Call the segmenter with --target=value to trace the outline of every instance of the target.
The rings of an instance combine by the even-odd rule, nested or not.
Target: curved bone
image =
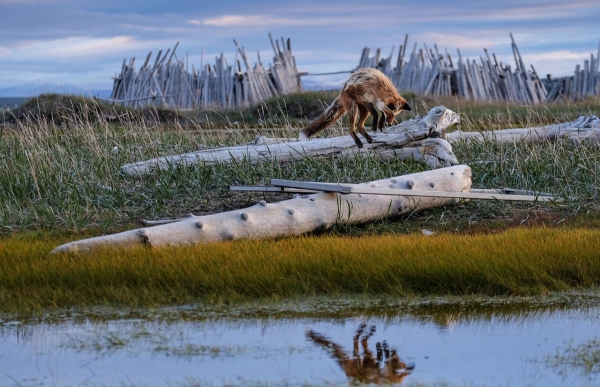
[[[125,174],[132,177],[152,173],[156,170],[163,170],[175,167],[203,163],[207,165],[219,163],[229,163],[235,160],[247,160],[254,164],[261,161],[270,160],[285,161],[298,160],[305,157],[346,155],[349,151],[359,156],[371,151],[377,152],[400,148],[415,141],[427,138],[444,137],[446,128],[460,122],[459,115],[441,105],[430,110],[426,116],[405,121],[393,127],[384,128],[383,132],[372,133],[374,143],[359,150],[350,136],[346,136],[327,138],[317,138],[305,141],[262,141],[259,145],[247,144],[235,147],[219,148],[156,158],[145,161],[123,165],[120,170]],[[447,165],[446,160],[456,159],[445,155],[445,160],[428,163],[438,165]]]
[[[386,217],[393,217],[428,208],[456,203],[459,199],[423,197],[393,196],[357,194],[316,193],[274,203],[261,202],[248,208],[204,216],[191,215],[177,222],[123,232],[118,234],[97,237],[73,242],[58,247],[52,252],[89,251],[106,246],[125,247],[138,245],[161,246],[183,245],[245,238],[252,239],[272,238],[304,234],[319,229],[331,227],[338,222],[346,222],[350,224],[358,224]],[[389,188],[437,191],[469,191],[471,186],[471,168],[465,165],[450,167],[375,181],[363,184],[372,188]]]

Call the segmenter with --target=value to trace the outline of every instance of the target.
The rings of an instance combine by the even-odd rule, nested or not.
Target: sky
[[[120,71],[123,60],[136,56],[138,68],[148,53],[171,48],[180,41],[177,55],[198,67],[204,49],[204,63],[214,63],[214,57],[223,52],[230,64],[235,58],[234,38],[250,53],[252,64],[256,61],[256,50],[260,51],[263,63],[272,61],[273,53],[268,36],[290,38],[298,69],[314,73],[350,70],[356,67],[363,47],[380,48],[386,57],[395,45],[394,57],[408,33],[410,51],[415,43],[446,48],[455,59],[459,48],[463,57],[479,58],[485,47],[505,63],[513,63],[509,32],[512,32],[527,65],[533,64],[539,75],[567,76],[592,53],[597,54],[600,37],[600,0],[505,0],[501,1],[467,0],[448,1],[434,0],[346,0],[342,1],[230,0],[193,1],[135,0],[0,0],[0,89],[30,84],[74,85],[88,90],[111,90],[113,76]],[[333,77],[304,77],[325,87],[342,83],[345,75]]]

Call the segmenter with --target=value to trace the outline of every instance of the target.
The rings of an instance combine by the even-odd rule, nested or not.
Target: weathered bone
[[[567,139],[576,144],[590,144],[600,145],[600,118],[593,116],[580,116],[577,120],[570,122],[538,127],[519,128],[480,132],[467,132],[457,131],[447,134],[446,137],[449,142],[479,140],[477,141],[492,140],[502,143],[510,143],[522,141],[528,143],[532,143],[544,141],[556,141],[562,139]]]
[[[378,156],[384,160],[395,158],[404,160],[407,159],[412,159],[432,168],[438,168],[447,167],[458,164],[458,160],[452,151],[451,145],[445,140],[441,138],[428,138],[416,142],[407,144],[401,148],[397,149],[382,150],[377,152]]]
[[[405,121],[393,127],[384,128],[383,132],[372,133],[374,143],[365,145],[364,149],[358,149],[350,136],[326,138],[317,138],[307,141],[285,141],[288,139],[278,139],[264,140],[256,145],[252,143],[234,147],[211,149],[176,155],[161,157],[122,166],[121,171],[125,174],[132,177],[151,173],[156,170],[163,170],[184,165],[190,165],[200,163],[207,165],[222,163],[229,163],[235,160],[247,160],[254,164],[261,161],[269,160],[286,161],[298,160],[305,157],[324,156],[346,156],[351,153],[355,156],[363,155],[368,152],[384,152],[385,157],[390,157],[394,153],[389,151],[399,149],[416,141],[428,138],[444,137],[444,131],[450,126],[459,122],[459,116],[452,111],[442,106],[434,107],[425,117]],[[427,150],[418,144],[408,146],[417,148],[404,152],[396,152],[399,158],[410,158],[431,166],[445,166],[457,164],[456,158],[452,153],[450,145],[440,140],[426,144]],[[442,159],[432,160],[440,154]],[[439,150],[430,150],[439,146]]]
[[[58,247],[52,252],[89,251],[103,247],[125,247],[145,244],[151,246],[172,246],[212,242],[245,238],[252,239],[259,239],[298,235],[333,226],[337,222],[346,222],[350,224],[358,224],[383,218],[403,215],[418,210],[449,204],[457,203],[459,199],[355,194],[317,193],[309,195],[298,196],[292,199],[274,203],[261,202],[249,208],[204,216],[191,215],[177,222],[123,232],[121,233],[76,241]],[[471,186],[471,168],[465,165],[439,169],[364,183],[368,188],[383,188],[468,192]]]

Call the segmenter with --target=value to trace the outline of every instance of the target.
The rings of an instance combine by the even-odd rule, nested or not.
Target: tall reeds
[[[309,158],[293,163],[284,164],[268,161],[255,165],[242,161],[231,165],[197,166],[163,171],[137,180],[124,177],[118,172],[121,165],[160,156],[188,152],[204,147],[228,146],[252,141],[258,135],[296,137],[301,125],[287,116],[288,106],[306,103],[299,97],[276,105],[263,105],[257,125],[236,120],[217,127],[210,122],[192,118],[185,125],[177,121],[165,124],[134,111],[116,111],[111,115],[93,103],[76,103],[61,110],[60,124],[52,124],[43,117],[30,117],[13,125],[5,125],[0,132],[0,234],[24,229],[57,228],[75,231],[92,228],[99,232],[126,227],[142,218],[175,217],[191,212],[204,214],[242,206],[258,198],[244,194],[232,194],[225,192],[230,184],[263,184],[274,178],[338,182],[359,182],[419,171],[424,168],[416,163],[391,160],[383,162],[370,157],[353,160],[341,158]],[[593,210],[598,196],[598,164],[600,149],[592,146],[574,146],[565,142],[529,145],[518,142],[509,146],[489,141],[483,143],[455,144],[454,150],[460,162],[473,167],[475,187],[485,188],[510,187],[554,192],[568,199],[567,208]],[[472,104],[450,99],[446,104],[462,114],[460,129],[465,131],[536,125],[572,120],[582,113],[594,113],[593,106],[585,103],[570,106],[528,107]],[[346,130],[337,124],[324,135],[347,135]],[[414,102],[415,113],[424,114],[428,106]],[[227,113],[219,113],[227,120]]]
[[[174,248],[105,250],[92,255],[46,255],[59,240],[46,237],[15,237],[0,243],[0,311],[31,311],[46,308],[107,304],[112,305],[145,306],[201,302],[230,302],[266,298],[354,295],[404,296],[419,295],[528,295],[600,286],[600,262],[597,258],[600,247],[600,231],[591,229],[543,228],[519,228],[496,234],[463,235],[448,233],[430,237],[415,233],[408,235],[382,235],[365,238],[328,236],[287,238],[275,241],[255,241],[247,240]]]

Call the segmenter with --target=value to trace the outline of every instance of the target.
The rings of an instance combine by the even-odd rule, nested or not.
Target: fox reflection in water
[[[353,354],[351,358],[340,345],[331,341],[324,336],[311,330],[307,331],[306,335],[308,339],[327,350],[331,357],[335,360],[350,379],[361,383],[372,383],[376,384],[391,383],[401,383],[405,377],[411,373],[414,368],[414,364],[407,365],[399,359],[397,352],[393,350],[390,351],[386,341],[376,343],[376,359],[369,349],[368,340],[375,332],[375,326],[370,326],[368,331],[366,331],[366,324],[361,324],[358,328],[353,338]],[[359,348],[359,338],[363,352],[361,356]]]

